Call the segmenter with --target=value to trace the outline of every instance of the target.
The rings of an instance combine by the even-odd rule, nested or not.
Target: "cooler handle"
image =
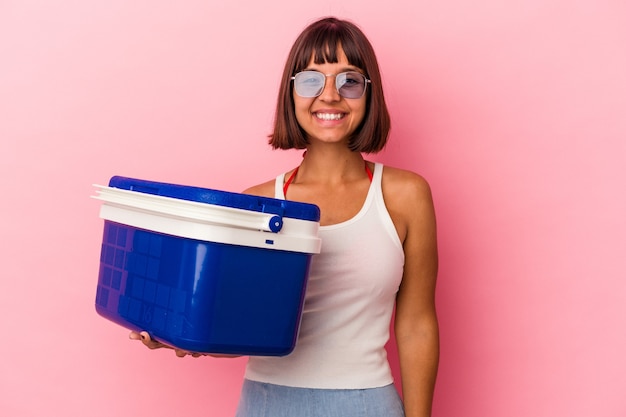
[[[186,219],[191,219],[205,223],[278,233],[283,228],[283,218],[279,214],[259,212],[180,199],[98,185],[94,184],[97,189],[97,195],[91,197],[109,204],[156,214]]]

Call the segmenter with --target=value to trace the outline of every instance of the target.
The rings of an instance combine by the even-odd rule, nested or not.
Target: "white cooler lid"
[[[100,185],[94,185],[97,189],[95,198],[103,201],[100,212],[100,217],[107,220],[151,231],[187,238],[213,242],[253,247],[315,254],[320,252],[321,241],[318,235],[319,221],[306,220],[281,216],[279,213],[256,211],[201,202]],[[227,193],[238,198],[257,197]],[[271,211],[280,211],[280,207]]]

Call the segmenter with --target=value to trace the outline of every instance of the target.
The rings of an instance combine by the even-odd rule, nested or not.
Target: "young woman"
[[[439,354],[438,329],[434,300],[437,269],[437,247],[434,209],[428,183],[417,174],[364,160],[362,153],[376,153],[386,145],[390,124],[377,62],[372,46],[360,29],[350,22],[327,17],[308,26],[293,45],[284,69],[277,107],[274,132],[270,136],[270,144],[277,149],[305,149],[301,165],[273,180],[245,190],[250,194],[312,203],[320,206],[322,251],[312,259],[299,337],[294,352],[284,357],[249,357],[237,417],[352,417],[430,417]],[[395,331],[402,377],[403,403],[395,390],[385,349],[395,304]],[[141,339],[150,348],[165,347],[145,334],[131,333],[131,339]],[[176,351],[177,355],[183,356],[189,352]]]

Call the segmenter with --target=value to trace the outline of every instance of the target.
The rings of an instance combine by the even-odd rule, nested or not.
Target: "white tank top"
[[[295,349],[291,354],[283,357],[250,357],[246,369],[245,378],[252,380],[296,387],[336,389],[359,389],[379,387],[392,383],[393,379],[384,347],[389,338],[389,328],[396,295],[402,278],[404,261],[403,248],[384,202],[381,185],[383,166],[377,163],[364,205],[356,216],[342,223],[320,227],[319,234],[322,240],[321,254],[313,255],[306,293],[300,330]],[[275,197],[283,199],[284,174],[277,176]]]

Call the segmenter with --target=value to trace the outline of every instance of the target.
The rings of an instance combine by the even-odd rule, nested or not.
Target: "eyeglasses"
[[[309,98],[317,97],[321,95],[325,86],[326,78],[334,74],[324,74],[318,71],[312,70],[307,70],[298,73],[290,79],[294,81],[294,87],[296,92],[300,97]],[[362,97],[366,90],[367,84],[372,82],[361,73],[354,71],[347,71],[335,75],[335,84],[338,94],[344,98],[355,99]]]

